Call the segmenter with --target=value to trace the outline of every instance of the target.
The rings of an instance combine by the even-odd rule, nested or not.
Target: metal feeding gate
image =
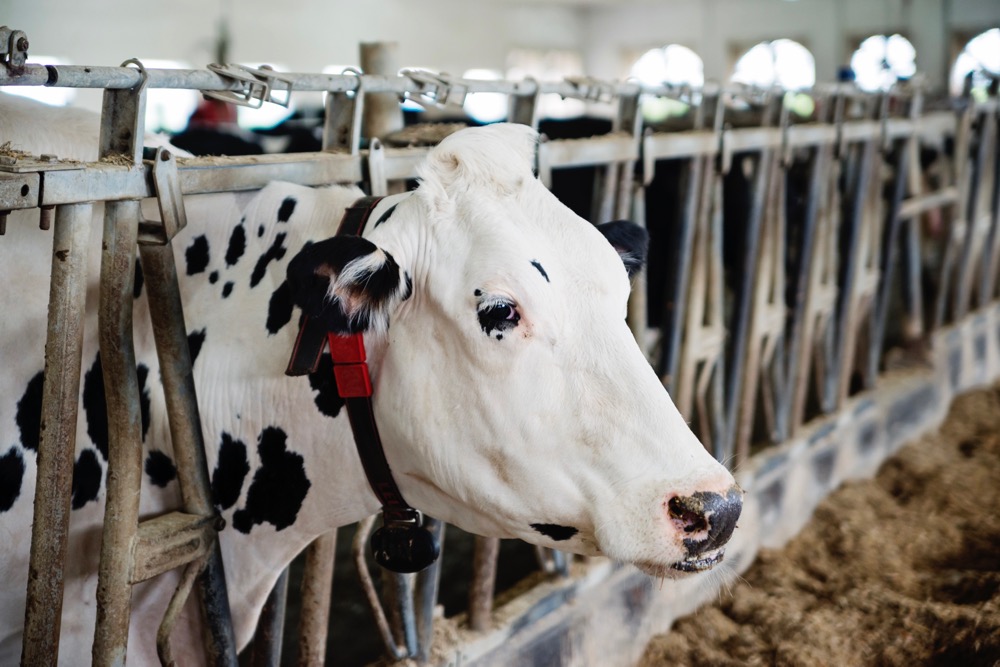
[[[236,653],[183,315],[171,240],[185,227],[184,195],[255,190],[276,179],[311,185],[356,182],[375,195],[403,189],[429,148],[395,146],[383,136],[362,137],[362,116],[389,96],[392,115],[405,95],[438,105],[459,104],[472,92],[508,94],[511,121],[538,126],[538,96],[553,93],[599,105],[612,120],[608,134],[580,139],[542,138],[537,152],[538,177],[550,186],[554,169],[591,167],[592,222],[629,217],[646,224],[653,241],[648,272],[638,280],[629,316],[632,329],[680,409],[715,456],[735,468],[748,499],[727,559],[736,572],[747,567],[760,546],[779,546],[799,529],[821,498],[845,478],[868,474],[903,441],[940,420],[953,394],[1000,376],[998,101],[952,100],[942,111],[928,111],[920,87],[901,85],[884,94],[864,94],[849,86],[818,87],[808,92],[816,111],[800,119],[785,102],[785,91],[712,86],[691,90],[577,79],[554,83],[461,80],[421,70],[392,74],[286,74],[225,64],[194,71],[145,69],[137,60],[118,68],[30,65],[25,34],[0,27],[0,85],[54,85],[104,89],[99,162],[77,163],[50,156],[0,155],[0,233],[10,210],[38,208],[43,230],[53,225],[53,259],[35,509],[22,665],[55,664],[58,648],[80,377],[87,246],[93,201],[105,203],[99,331],[109,416],[109,470],[98,590],[94,664],[122,664],[128,635],[131,585],[178,567],[184,572],[156,638],[160,656],[168,664],[170,628],[191,590],[197,591],[208,630],[205,651],[212,663],[236,665]],[[600,559],[572,560],[557,552],[540,551],[540,583],[498,607],[493,601],[500,541],[476,537],[467,614],[443,619],[437,612],[440,565],[416,574],[383,577],[384,611],[363,554],[370,519],[357,528],[353,556],[390,659],[456,666],[515,664],[631,664],[650,635],[715,595],[715,589],[684,580],[659,594],[647,576]],[[145,94],[151,88],[188,88],[235,103],[259,106],[302,90],[327,92],[322,152],[237,158],[176,159],[167,149],[143,150]],[[138,246],[149,296],[183,506],[158,518],[139,522],[140,404],[132,342],[133,267]],[[337,539],[331,533],[305,552],[298,664],[323,664]],[[255,664],[279,663],[289,578],[285,572],[266,605],[249,659]],[[667,97],[688,105],[676,121],[643,129],[639,110],[643,96]],[[156,198],[161,220],[142,220],[139,200]]]

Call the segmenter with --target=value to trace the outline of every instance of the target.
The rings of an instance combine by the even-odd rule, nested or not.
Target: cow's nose
[[[723,546],[731,536],[741,512],[743,491],[735,485],[722,494],[714,492],[697,492],[689,496],[673,496],[667,503],[667,511],[670,518],[678,528],[689,555],[695,555],[707,552]]]

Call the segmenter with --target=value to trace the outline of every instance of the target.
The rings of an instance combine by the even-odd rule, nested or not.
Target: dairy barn
[[[1000,5],[996,0],[535,0],[100,2],[0,0],[0,665],[400,665],[446,667],[733,665],[1000,665]]]

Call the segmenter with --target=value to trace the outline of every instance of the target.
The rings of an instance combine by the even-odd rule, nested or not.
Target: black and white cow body
[[[656,576],[669,577],[714,564],[734,525],[740,501],[731,476],[695,439],[636,346],[623,319],[630,284],[620,256],[599,231],[561,206],[530,173],[535,134],[523,126],[500,125],[459,132],[430,154],[417,192],[389,197],[377,206],[362,243],[331,241],[344,209],[362,193],[353,187],[308,188],[276,182],[255,193],[187,197],[188,226],[174,242],[215,503],[227,522],[221,542],[238,644],[248,642],[264,599],[284,566],[314,537],[379,510],[366,481],[327,361],[309,378],[288,378],[284,372],[297,330],[300,302],[342,329],[364,329],[374,382],[376,418],[397,483],[409,504],[466,530],[630,562]],[[20,650],[37,449],[51,235],[37,229],[34,212],[12,215],[0,244],[0,366],[5,390],[0,406],[0,664],[15,664]],[[87,656],[93,635],[94,597],[106,474],[107,428],[96,335],[100,216],[95,214],[61,656]],[[140,511],[145,518],[180,505],[159,372],[139,269],[134,302],[137,372],[142,393],[144,477]],[[0,141],[22,150],[93,159],[97,120],[0,98]],[[136,665],[156,662],[152,637],[177,579],[172,573],[135,587],[128,657]],[[194,664],[198,643],[193,620],[175,629],[173,645],[179,664]],[[628,262],[631,240],[615,237]]]

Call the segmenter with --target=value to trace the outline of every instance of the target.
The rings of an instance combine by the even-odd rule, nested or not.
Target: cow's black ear
[[[355,236],[339,236],[305,246],[290,262],[287,269],[287,277],[293,301],[307,315],[324,323],[328,330],[346,334],[371,330],[384,331],[388,326],[390,313],[400,301],[409,296],[409,282],[393,257],[366,239]]]
[[[624,220],[620,220],[597,225],[597,229],[605,236],[621,257],[630,278],[640,271],[646,262],[649,240],[648,232],[640,225]]]

